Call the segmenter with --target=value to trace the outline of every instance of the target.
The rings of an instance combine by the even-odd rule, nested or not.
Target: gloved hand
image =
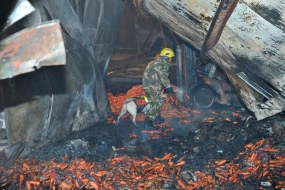
[[[174,93],[174,91],[172,87],[167,87],[169,88],[165,88],[164,91],[166,93]]]

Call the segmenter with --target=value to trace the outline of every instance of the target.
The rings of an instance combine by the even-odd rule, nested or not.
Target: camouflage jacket
[[[164,59],[159,57],[159,58],[156,59],[150,62],[146,68],[143,74],[142,79],[142,83],[143,89],[147,89],[151,88],[159,90],[161,90],[163,85],[164,88],[171,87],[170,82],[168,78],[169,73],[168,72],[170,65],[170,63]]]

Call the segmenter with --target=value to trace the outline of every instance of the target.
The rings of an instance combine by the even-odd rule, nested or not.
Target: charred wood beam
[[[152,17],[150,13],[149,15],[149,12],[144,9],[144,1],[142,0],[134,0],[133,2],[138,13],[140,15],[147,19],[153,18]]]
[[[201,58],[203,58],[205,57],[205,53],[214,47],[218,41],[225,26],[227,22],[235,8],[238,2],[238,0],[222,0],[220,3],[216,13],[211,24],[208,32],[203,43],[201,50]]]

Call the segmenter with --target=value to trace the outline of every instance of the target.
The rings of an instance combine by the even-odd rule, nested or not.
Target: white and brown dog
[[[120,118],[128,112],[132,115],[132,121],[137,127],[136,120],[137,113],[142,113],[146,114],[147,110],[150,108],[150,104],[146,104],[141,106],[136,104],[136,100],[142,98],[133,97],[135,98],[129,98],[124,101],[123,107],[119,116],[118,116],[116,124],[118,125]]]
[[[144,113],[146,115],[147,110],[149,110],[151,106],[147,103],[145,105],[141,106],[136,104],[136,100],[139,99],[143,98],[141,97],[133,97],[126,99],[124,102],[123,107],[119,116],[118,116],[116,124],[118,125],[120,118],[128,112],[132,115],[132,121],[137,127],[136,121],[136,117],[137,113]],[[164,100],[167,96],[166,94],[161,93],[161,99]],[[147,100],[145,101],[147,102]]]

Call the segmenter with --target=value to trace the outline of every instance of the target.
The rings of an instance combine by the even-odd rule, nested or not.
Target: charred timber
[[[216,44],[218,41],[227,22],[235,8],[238,2],[238,0],[222,0],[220,3],[216,13],[213,19],[202,46],[202,48],[200,53],[201,57],[205,58],[204,57],[206,52],[213,48]]]
[[[285,67],[284,63],[285,47],[284,17],[285,3],[281,0],[276,1],[274,0],[265,1],[259,0],[247,0],[238,2],[235,8],[222,31],[220,38],[214,47],[205,54],[220,66],[225,72],[241,98],[249,110],[253,112],[258,120],[272,116],[285,110],[285,100],[284,96],[285,84]],[[145,0],[143,9],[159,20],[172,30],[179,36],[198,50],[202,49],[204,40],[211,29],[210,26],[219,6],[219,1],[213,0],[193,0],[189,1],[183,0],[179,1],[163,0]],[[242,72],[247,76],[255,76],[250,78],[261,80],[260,84],[266,84],[263,86],[256,87],[257,80],[245,81],[237,75]],[[269,88],[275,92],[271,98],[265,98],[259,92]]]

